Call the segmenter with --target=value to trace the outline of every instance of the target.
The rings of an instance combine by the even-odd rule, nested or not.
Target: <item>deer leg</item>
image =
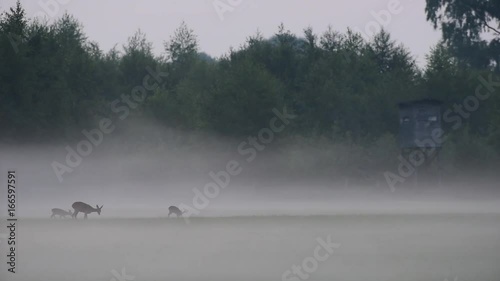
[[[84,219],[87,219],[87,213],[85,213]]]
[[[76,211],[75,211],[73,215],[73,218],[76,219],[77,219],[77,214],[80,212]]]

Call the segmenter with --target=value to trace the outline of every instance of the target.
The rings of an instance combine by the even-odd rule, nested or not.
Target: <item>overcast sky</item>
[[[98,42],[102,49],[108,50],[116,44],[120,46],[139,28],[146,33],[149,40],[153,42],[156,54],[163,52],[163,42],[170,37],[183,19],[197,34],[201,50],[213,56],[219,56],[228,51],[230,47],[239,47],[249,35],[255,34],[258,29],[266,37],[272,36],[281,22],[295,34],[301,34],[305,27],[312,26],[316,33],[322,34],[330,24],[335,30],[344,31],[349,27],[362,32],[368,37],[372,35],[374,29],[384,26],[396,40],[410,49],[421,66],[425,63],[425,56],[440,37],[440,31],[433,30],[432,25],[425,20],[425,0],[259,0],[106,0],[21,0],[30,17],[34,15],[44,15],[50,19],[58,18],[66,11],[76,17],[82,24],[89,39]],[[15,0],[0,0],[0,9],[4,10],[15,4]]]

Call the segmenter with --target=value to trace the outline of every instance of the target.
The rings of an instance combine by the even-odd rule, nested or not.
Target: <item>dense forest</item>
[[[427,10],[430,23],[443,30],[443,40],[429,51],[425,67],[419,66],[408,49],[394,40],[384,29],[368,40],[351,30],[338,31],[331,27],[321,35],[306,26],[302,34],[292,34],[284,24],[277,27],[275,35],[266,39],[257,31],[238,47],[217,58],[211,57],[198,48],[196,33],[183,22],[165,42],[162,56],[155,55],[146,35],[139,30],[121,47],[103,50],[85,35],[84,27],[68,13],[51,23],[27,18],[21,4],[5,9],[0,18],[0,128],[3,142],[43,142],[55,139],[79,139],[83,129],[94,128],[101,118],[121,119],[148,118],[163,126],[189,132],[200,132],[231,138],[242,138],[255,134],[262,128],[267,127],[275,109],[288,111],[296,117],[279,136],[282,140],[333,144],[360,148],[376,167],[385,161],[397,161],[397,150],[398,119],[397,102],[423,98],[439,99],[444,102],[443,112],[449,111],[449,120],[461,120],[444,123],[448,136],[444,151],[453,167],[483,167],[497,161],[500,150],[500,102],[499,85],[498,40],[484,41],[478,36],[466,39],[450,27],[462,24],[481,34],[482,27],[498,15],[498,6],[484,12],[484,21],[474,20],[456,24],[452,17],[463,18],[453,10],[446,11],[444,16],[437,15],[440,1],[428,1]],[[484,99],[470,99],[478,94],[479,87]]]

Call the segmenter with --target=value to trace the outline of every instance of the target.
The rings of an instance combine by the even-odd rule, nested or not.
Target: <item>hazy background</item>
[[[1,281],[64,280],[118,281],[113,272],[125,272],[136,280],[283,280],[283,273],[312,256],[319,239],[329,239],[341,245],[311,273],[309,280],[497,281],[500,274],[500,194],[498,170],[500,166],[500,96],[496,90],[500,65],[500,35],[487,37],[488,43],[475,38],[437,43],[441,36],[426,19],[425,1],[400,0],[402,9],[377,36],[367,38],[345,31],[349,27],[361,32],[390,1],[243,1],[220,19],[211,1],[64,1],[42,25],[33,20],[43,9],[44,1],[24,1],[16,8],[11,0],[0,2],[0,52],[0,218],[0,277]],[[391,187],[385,176],[389,172],[398,175],[399,158],[397,102],[429,98],[443,100],[443,110],[450,110],[474,97],[479,85],[491,95],[466,116],[444,124],[448,139],[441,150],[439,163],[428,163],[404,182]],[[230,160],[239,162],[243,170],[188,223],[182,218],[166,218],[169,206],[193,205],[194,191],[214,181],[208,173],[223,171]],[[93,130],[107,117],[117,127],[60,181],[52,167],[55,162],[66,164],[67,147],[74,149],[85,139],[81,130]],[[8,170],[16,170],[17,274],[7,272],[6,177]],[[285,109],[297,116],[250,160],[238,151],[239,146],[269,126],[276,113]],[[121,120],[111,105],[138,88],[151,73],[152,68],[165,74],[157,87],[147,92],[142,103],[129,109],[131,113]],[[70,209],[75,200],[102,206],[102,214],[91,213],[88,220],[50,219],[52,208]],[[476,21],[472,31],[459,28],[456,34],[474,37],[474,30],[484,30],[483,22]],[[499,19],[497,1],[489,1],[488,17]],[[461,2],[455,1],[452,6],[460,10]],[[19,39],[13,46],[12,35]]]

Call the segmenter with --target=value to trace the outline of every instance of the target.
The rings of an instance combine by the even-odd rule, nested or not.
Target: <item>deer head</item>
[[[100,208],[97,204],[96,207],[96,209],[98,214],[100,215],[102,207],[103,207],[103,204]]]

